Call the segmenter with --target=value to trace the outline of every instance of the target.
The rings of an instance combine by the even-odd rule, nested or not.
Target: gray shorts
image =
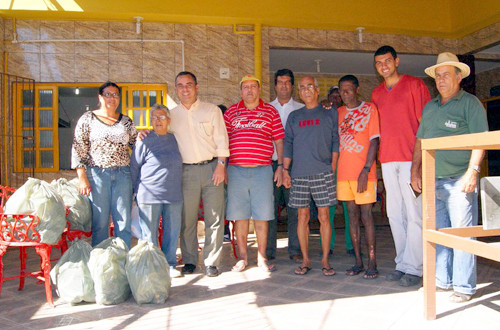
[[[242,220],[246,219],[263,220],[269,221],[274,219],[273,171],[271,166],[245,167],[234,165],[229,165],[227,171],[228,174],[226,220]]]
[[[336,195],[336,186],[334,182],[334,176],[333,172],[326,172],[315,175],[295,178],[292,179],[292,186],[290,192],[289,206],[295,208],[306,208],[310,207],[311,196],[315,202],[317,207],[328,207],[337,204]]]

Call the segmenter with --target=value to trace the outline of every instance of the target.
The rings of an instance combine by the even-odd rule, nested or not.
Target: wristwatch
[[[219,165],[220,164],[224,166],[225,165],[225,161],[223,160],[219,160],[217,161]]]
[[[476,165],[471,165],[468,167],[474,170],[478,173],[480,173],[480,166]]]

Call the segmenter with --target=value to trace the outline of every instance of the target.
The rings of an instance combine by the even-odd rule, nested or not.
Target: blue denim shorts
[[[249,219],[270,221],[274,219],[273,171],[271,166],[245,167],[234,165],[228,166],[227,204],[226,217],[229,220],[240,220]]]

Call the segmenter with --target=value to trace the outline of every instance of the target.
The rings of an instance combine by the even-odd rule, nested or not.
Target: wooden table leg
[[[436,253],[435,244],[430,242],[425,241],[423,248],[423,274],[424,296],[424,307],[425,319],[430,320],[436,319],[436,278],[435,280]]]

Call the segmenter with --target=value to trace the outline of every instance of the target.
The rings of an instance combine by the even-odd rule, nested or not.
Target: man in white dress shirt
[[[305,105],[294,100],[292,96],[294,85],[294,76],[292,71],[288,69],[280,69],[275,73],[274,80],[275,90],[277,97],[270,103],[279,113],[283,127],[285,128],[288,116],[292,112],[304,106]],[[275,219],[269,222],[269,229],[266,255],[271,260],[275,258],[276,251],[278,212],[278,205],[288,205],[289,195],[289,190],[282,186],[278,187],[274,186],[275,208]],[[291,260],[297,262],[301,262],[301,254],[300,247],[297,235],[297,209],[291,208],[287,206],[288,244],[288,252]],[[273,156],[273,171],[278,166],[277,159],[277,154],[275,149]]]

